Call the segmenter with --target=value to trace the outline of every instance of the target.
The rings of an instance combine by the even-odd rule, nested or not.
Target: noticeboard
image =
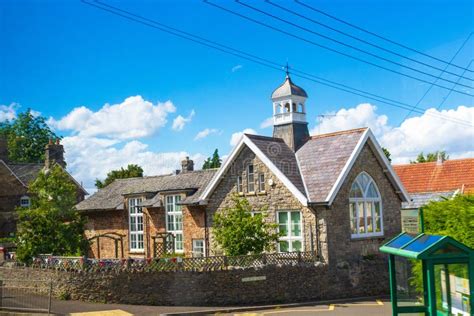
[[[419,209],[402,209],[401,211],[401,215],[402,231],[405,232],[412,234],[417,234],[420,232],[419,221]]]

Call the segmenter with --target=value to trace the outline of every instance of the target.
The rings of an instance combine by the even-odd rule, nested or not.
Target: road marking
[[[343,306],[382,306],[385,304],[380,300],[378,299],[374,302],[376,303],[352,303],[342,304],[338,304],[336,305]]]
[[[111,315],[124,316],[133,315],[133,314],[126,312],[122,310],[106,310],[108,311],[103,311],[85,312],[75,313],[71,313],[68,315],[75,316],[107,316]]]
[[[288,313],[307,312],[323,312],[334,311],[335,307],[333,304],[330,304],[327,309],[296,309],[288,310],[282,309],[278,311],[274,311],[266,312],[261,313],[261,315],[273,314],[282,313]]]

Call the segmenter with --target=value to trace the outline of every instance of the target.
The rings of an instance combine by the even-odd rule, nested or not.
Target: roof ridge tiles
[[[335,136],[360,132],[364,131],[368,129],[368,127],[365,127],[361,128],[356,128],[348,130],[334,132],[316,135],[313,135],[309,138],[313,139],[317,139],[326,137],[330,137]]]

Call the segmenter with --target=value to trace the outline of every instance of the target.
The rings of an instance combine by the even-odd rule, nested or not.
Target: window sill
[[[249,192],[244,195],[246,196],[256,196],[257,195],[256,192]]]
[[[260,196],[264,195],[267,195],[267,192],[265,191],[261,191],[257,193],[259,194],[257,195],[262,195]]]
[[[144,255],[145,253],[145,251],[143,250],[131,250],[130,249],[129,254],[136,255]]]
[[[367,235],[351,235],[351,240],[354,241],[364,240],[371,239],[383,239],[385,238],[383,233],[377,233],[379,234]]]
[[[244,193],[242,192],[238,192],[239,197],[240,196],[244,196]]]

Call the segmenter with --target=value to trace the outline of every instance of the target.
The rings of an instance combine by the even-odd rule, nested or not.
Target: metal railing
[[[259,267],[271,265],[280,265],[313,264],[319,261],[315,252],[290,252],[288,253],[275,253],[240,256],[217,256],[190,258],[155,258],[103,259],[93,259],[82,257],[70,257],[42,256],[35,259],[31,265],[34,268],[51,269],[63,271],[88,271],[92,272],[113,271],[145,271],[150,272],[195,271],[217,271]]]
[[[33,313],[35,312],[51,314],[52,296],[52,289],[53,285],[52,281],[38,280],[31,280],[27,279],[23,280],[11,279],[2,279],[0,282],[0,311],[9,311],[26,312]]]

